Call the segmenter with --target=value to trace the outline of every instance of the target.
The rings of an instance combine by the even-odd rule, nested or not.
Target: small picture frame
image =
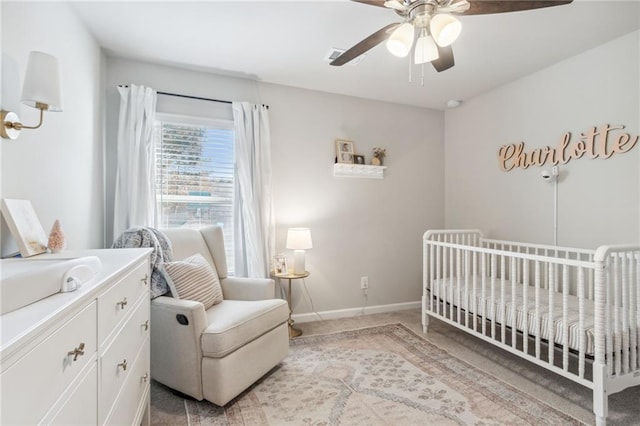
[[[1,210],[10,231],[20,251],[21,257],[29,257],[46,252],[48,240],[47,236],[29,200],[7,199],[2,199]]]
[[[287,259],[286,255],[280,254],[277,255],[273,257],[273,270],[275,275],[284,275],[288,274],[288,268]]]
[[[354,155],[354,164],[358,164],[363,165],[365,164],[365,157],[362,155]]]
[[[354,164],[354,145],[352,141],[344,140],[336,140],[336,153],[338,163]]]

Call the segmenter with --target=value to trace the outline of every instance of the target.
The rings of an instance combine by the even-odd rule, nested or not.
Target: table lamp
[[[289,228],[287,236],[286,248],[294,250],[294,274],[301,274],[305,273],[305,249],[312,249],[312,242],[309,228]]]

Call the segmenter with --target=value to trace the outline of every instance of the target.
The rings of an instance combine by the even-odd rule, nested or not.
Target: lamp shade
[[[413,43],[415,32],[414,26],[406,21],[396,29],[391,35],[386,44],[388,50],[394,55],[400,57],[405,57],[411,49]]]
[[[286,246],[287,249],[300,250],[312,249],[312,241],[310,232],[310,228],[289,228],[288,230]]]
[[[62,111],[62,102],[61,95],[60,76],[57,58],[51,55],[42,52],[32,51],[29,55],[22,93],[22,102],[27,105],[32,107],[37,108],[37,103],[47,105],[47,111]]]
[[[432,61],[438,59],[439,55],[437,47],[432,37],[428,35],[424,35],[417,39],[414,54],[414,60],[415,64],[421,64]]]
[[[461,32],[461,24],[459,20],[452,16],[447,14],[438,14],[431,19],[430,25],[431,33],[436,43],[442,47],[449,46],[457,39]]]

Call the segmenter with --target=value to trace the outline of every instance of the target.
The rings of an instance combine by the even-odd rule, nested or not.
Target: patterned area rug
[[[457,425],[578,425],[582,423],[460,360],[424,339],[400,324],[394,324],[326,335],[302,337],[292,341],[290,356],[261,380],[223,408],[204,401],[184,400],[189,425]],[[152,424],[154,410],[162,410],[162,392],[167,392],[166,388],[155,384],[152,396]]]

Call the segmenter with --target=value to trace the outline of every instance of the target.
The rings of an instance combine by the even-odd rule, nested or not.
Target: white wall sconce
[[[21,100],[24,104],[40,110],[40,120],[36,126],[27,126],[21,123],[17,114],[11,111],[1,110],[0,115],[0,134],[2,138],[14,140],[18,138],[22,129],[38,129],[42,124],[44,110],[56,112],[62,111],[62,103],[58,60],[53,56],[42,52],[32,51],[29,56],[24,81]]]
[[[312,248],[312,241],[309,228],[289,228],[287,236],[286,249],[294,249],[294,274],[303,274],[306,272],[305,265],[305,250]]]

